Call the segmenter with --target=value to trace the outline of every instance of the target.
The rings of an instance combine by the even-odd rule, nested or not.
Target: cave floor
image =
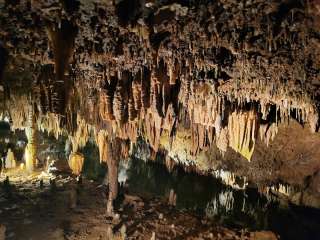
[[[6,239],[49,239],[158,239],[277,239],[272,232],[250,232],[244,229],[238,230],[225,228],[213,222],[202,219],[191,212],[177,210],[160,199],[135,196],[128,193],[122,193],[122,199],[118,205],[113,218],[106,216],[106,188],[91,180],[84,179],[81,185],[77,184],[76,179],[66,175],[56,175],[55,184],[49,183],[50,175],[39,172],[28,176],[22,169],[8,172],[10,184],[6,186],[4,174],[0,178],[1,185],[0,192],[0,240],[2,231],[6,229]],[[40,184],[40,179],[43,179],[43,185]]]

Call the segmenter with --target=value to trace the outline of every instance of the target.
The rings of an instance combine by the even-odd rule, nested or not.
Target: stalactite
[[[125,94],[126,90],[124,85],[125,84],[121,82],[123,81],[119,81],[115,92],[113,106],[113,111],[115,118],[115,119],[118,123],[122,125],[123,124],[127,121],[128,113],[127,101],[126,92]]]
[[[160,138],[162,130],[162,119],[157,113],[155,114],[151,113],[153,112],[148,112],[146,116],[145,117],[145,129],[146,137],[154,150],[156,152],[158,151],[160,142]]]
[[[72,133],[72,135],[69,135],[69,140],[70,140],[72,144],[72,148],[73,152],[76,152],[81,148],[85,147],[89,139],[90,135],[90,127],[83,118],[82,120],[79,114],[77,116],[77,127],[76,132]]]
[[[278,127],[276,123],[272,123],[271,125],[266,124],[264,125],[260,125],[259,130],[260,137],[263,142],[268,146],[273,141],[276,136],[278,132]]]
[[[221,129],[219,134],[216,138],[216,144],[218,148],[221,152],[223,155],[226,152],[229,145],[228,128],[226,127]]]
[[[179,64],[177,60],[173,60],[175,61],[173,63],[169,64],[168,69],[169,67],[168,73],[169,71],[169,81],[171,85],[172,85],[176,84],[176,80],[179,72],[180,71],[179,66]]]
[[[238,152],[243,156],[250,162],[254,149],[258,128],[257,115],[255,111],[250,111],[248,112],[233,112],[229,117],[228,127],[229,135],[229,144],[231,148]]]
[[[150,102],[152,111],[155,112],[161,116],[163,116],[163,110],[162,112],[163,103],[161,93],[161,85],[158,78],[156,76],[152,76],[151,79],[150,98]],[[153,71],[153,75],[155,74]]]
[[[146,111],[150,106],[150,89],[151,75],[149,70],[145,68],[144,68],[141,75],[141,104],[144,111]]]
[[[73,174],[78,175],[80,175],[81,174],[84,162],[84,158],[83,154],[76,152],[74,152],[70,154],[68,163],[70,168],[71,169]]]
[[[135,143],[139,135],[138,130],[138,123],[136,122],[128,122],[122,126],[117,128],[116,132],[117,137],[121,138],[119,139],[127,140],[129,139],[130,141]]]
[[[25,96],[21,97],[19,97],[12,99],[12,104],[9,111],[10,118],[12,119],[12,128],[15,129],[23,129],[28,121],[29,107],[29,99]]]
[[[112,97],[114,96],[109,95],[108,92],[103,91],[100,93],[99,104],[99,112],[102,119],[106,121],[110,121],[114,119],[113,112],[112,101]]]
[[[140,112],[142,106],[142,102],[141,97],[142,97],[141,93],[142,87],[141,81],[140,83],[138,79],[139,76],[141,79],[141,73],[139,72],[140,74],[136,76],[138,77],[132,82],[132,95],[133,99],[134,107],[137,112],[137,113],[141,113]]]
[[[69,96],[69,91],[71,83],[69,81],[66,77],[65,74],[68,68],[69,62],[72,56],[74,48],[74,41],[78,30],[76,26],[67,20],[63,20],[60,27],[55,26],[51,24],[48,25],[47,28],[48,37],[50,41],[53,51],[54,59],[55,81],[53,81],[51,88],[53,110],[55,113],[64,114],[65,109],[67,105]]]
[[[106,153],[107,148],[106,144],[108,133],[104,130],[100,130],[99,132],[95,134],[95,140],[98,146],[99,150],[99,154],[100,162],[102,162],[106,161],[107,157],[107,151]]]
[[[37,121],[37,125],[38,129],[44,132],[44,131],[48,131],[47,132],[54,135],[56,139],[58,139],[60,135],[61,136],[66,132],[64,128],[61,125],[62,117],[59,115],[52,113],[47,113],[47,114],[40,117]]]
[[[129,98],[128,107],[129,119],[130,121],[134,121],[136,119],[137,115],[137,110],[136,112],[134,101],[133,96],[130,96]]]

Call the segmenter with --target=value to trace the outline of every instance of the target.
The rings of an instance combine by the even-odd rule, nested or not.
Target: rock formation
[[[5,168],[9,169],[11,168],[15,168],[16,166],[16,160],[14,154],[10,148],[9,147],[8,152],[6,158],[6,163],[5,161],[6,165]]]
[[[41,1],[22,1],[1,5],[0,20],[1,24],[0,37],[8,55],[2,81],[12,88],[1,111],[12,120],[14,128],[26,128],[31,144],[34,134],[35,122],[40,130],[49,132],[56,136],[67,135],[72,143],[72,151],[77,152],[91,139],[95,140],[99,149],[100,161],[106,162],[110,169],[111,199],[114,200],[117,190],[115,182],[119,158],[127,156],[129,142],[136,144],[140,138],[147,142],[151,154],[154,158],[159,152],[165,152],[169,159],[186,163],[192,162],[202,166],[209,165],[206,157],[217,149],[220,159],[231,155],[251,161],[247,163],[238,160],[240,164],[255,164],[255,151],[271,145],[276,140],[280,125],[290,127],[289,123],[296,122],[310,130],[310,139],[318,135],[319,125],[319,71],[320,67],[319,30],[319,13],[310,1],[249,1],[242,3],[233,0],[223,1],[198,1],[172,3],[167,1],[157,1],[132,5],[133,10],[127,11],[123,1],[93,2],[80,1],[79,6],[71,11],[64,5],[53,0]],[[32,124],[26,125],[30,106],[34,109]],[[31,90],[21,88],[30,82]],[[0,74],[4,62],[2,57],[0,61]],[[14,80],[7,77],[16,71]],[[34,155],[28,143],[29,155]]]
[[[75,152],[70,154],[68,164],[69,162],[69,166],[71,169],[73,174],[78,175],[80,175],[81,174],[84,162],[84,156],[80,153]]]
[[[25,150],[25,156],[26,168],[29,173],[33,172],[36,166],[37,156],[37,128],[35,120],[34,110],[31,107],[29,110],[28,122],[28,126],[26,128],[26,133],[28,141],[28,143]]]

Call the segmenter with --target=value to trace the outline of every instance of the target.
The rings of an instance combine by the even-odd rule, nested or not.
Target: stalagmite
[[[109,191],[107,203],[107,213],[110,215],[112,215],[114,210],[113,207],[113,202],[116,198],[118,194],[118,169],[116,161],[110,160],[108,166],[108,175]]]
[[[129,141],[123,140],[117,137],[112,139],[103,132],[99,132],[98,138],[101,161],[106,162],[108,167],[107,181],[109,186],[109,190],[107,202],[107,213],[112,216],[113,212],[113,201],[117,198],[118,194],[118,171],[120,159],[124,159],[124,162],[128,157],[129,153],[130,145]]]
[[[25,131],[26,131],[27,139],[28,139],[28,143],[26,147],[25,152],[26,169],[29,173],[33,172],[36,166],[37,156],[37,138],[36,140],[37,132],[37,128],[36,124],[34,111],[32,107],[29,110],[28,122],[28,126]]]
[[[6,165],[5,168],[9,169],[10,168],[15,168],[16,166],[16,160],[14,154],[10,148],[9,147],[8,152],[6,158],[6,163],[5,161]]]
[[[169,195],[169,199],[168,203],[170,206],[174,206],[175,207],[177,203],[177,195],[173,189],[171,189]]]

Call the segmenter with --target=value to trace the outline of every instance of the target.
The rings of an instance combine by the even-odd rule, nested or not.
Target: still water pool
[[[247,228],[253,230],[270,230],[279,234],[282,239],[305,239],[307,240],[320,239],[320,210],[290,205],[281,204],[275,199],[271,200],[258,192],[256,189],[248,188],[244,190],[233,189],[229,186],[224,185],[220,179],[210,176],[205,176],[190,172],[186,172],[182,167],[176,166],[170,173],[164,164],[157,162],[149,161],[145,161],[134,158],[127,164],[126,171],[127,183],[130,192],[145,196],[151,197],[156,196],[165,199],[169,198],[170,191],[174,191],[177,195],[176,204],[177,208],[183,210],[191,210],[200,217],[209,219],[229,227],[242,228]],[[120,175],[123,174],[124,169],[120,169]]]

